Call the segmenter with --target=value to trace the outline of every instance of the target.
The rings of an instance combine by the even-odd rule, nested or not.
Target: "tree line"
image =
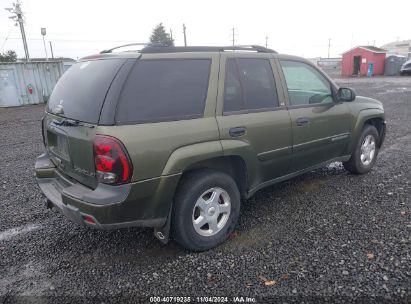
[[[3,53],[0,53],[0,62],[16,62],[17,60],[17,55],[15,51],[11,50],[8,51]]]

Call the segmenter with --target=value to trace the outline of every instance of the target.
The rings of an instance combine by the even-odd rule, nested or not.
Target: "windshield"
[[[99,60],[80,62],[74,65],[67,70],[59,80],[52,93],[48,104],[47,111],[54,114],[72,119],[94,124],[98,123],[101,110],[106,94],[116,74],[124,62],[124,59],[110,59],[106,60]]]

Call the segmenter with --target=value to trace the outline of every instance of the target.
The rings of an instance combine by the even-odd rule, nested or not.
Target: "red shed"
[[[344,76],[349,76],[356,75],[367,76],[370,67],[372,71],[372,75],[383,75],[384,71],[385,60],[386,54],[386,50],[372,46],[358,46],[347,51],[343,53],[341,67],[341,74]]]

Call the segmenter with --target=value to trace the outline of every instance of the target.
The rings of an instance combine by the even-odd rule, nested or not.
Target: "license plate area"
[[[60,134],[55,133],[48,130],[47,132],[48,148],[49,152],[50,152],[56,156],[69,162],[70,160],[69,152],[69,148],[67,136]]]

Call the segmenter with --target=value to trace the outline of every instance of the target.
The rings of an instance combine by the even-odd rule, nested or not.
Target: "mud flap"
[[[167,244],[169,240],[171,223],[171,212],[172,208],[170,208],[170,211],[166,221],[165,225],[159,228],[154,228],[154,234],[157,239],[164,244]]]
[[[43,200],[43,204],[46,208],[47,209],[51,209],[53,208],[53,204],[52,203],[49,199],[45,198]]]

